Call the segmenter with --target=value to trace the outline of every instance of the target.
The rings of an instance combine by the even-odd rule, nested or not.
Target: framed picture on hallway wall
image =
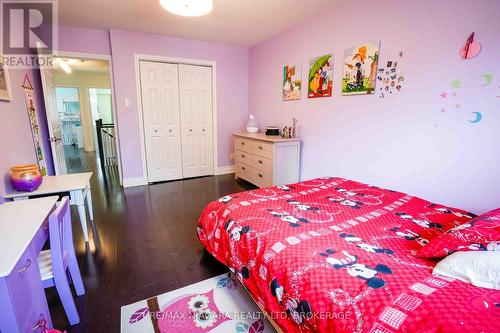
[[[293,100],[297,100],[301,98],[301,64],[297,65],[288,65],[284,66],[283,73],[283,80],[282,84],[283,98],[284,101]]]
[[[8,69],[6,65],[0,63],[0,100],[4,100],[8,101],[12,100],[12,95],[10,85],[10,81],[9,76]]]
[[[379,56],[379,46],[380,42],[372,42],[370,43],[365,43],[352,48],[346,49],[344,53],[344,71],[342,81],[342,95],[352,95],[373,94],[375,89],[377,68]]]
[[[311,59],[309,63],[310,66],[308,78],[308,98],[327,97],[331,97],[332,95],[333,62],[333,55],[331,54],[321,56],[317,57]]]

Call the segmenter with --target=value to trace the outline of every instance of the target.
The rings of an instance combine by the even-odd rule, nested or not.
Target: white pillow
[[[500,252],[494,251],[472,251],[462,252],[455,252],[441,260],[434,268],[433,273],[455,278],[465,282],[470,283],[475,286],[500,290]]]

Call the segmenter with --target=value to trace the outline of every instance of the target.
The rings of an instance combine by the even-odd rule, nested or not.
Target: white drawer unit
[[[299,178],[300,154],[300,138],[286,139],[279,137],[265,135],[260,133],[254,134],[242,133],[240,134],[234,134],[235,160],[235,172],[236,178],[243,179],[259,187],[267,187],[298,182]]]

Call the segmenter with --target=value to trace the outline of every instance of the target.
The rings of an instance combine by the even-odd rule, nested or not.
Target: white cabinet
[[[260,187],[267,187],[298,182],[299,178],[300,154],[300,138],[287,139],[283,139],[279,137],[265,135],[260,133],[254,134],[240,133],[242,134],[234,134],[235,160],[235,172],[236,178],[241,178]]]
[[[141,90],[148,182],[154,182],[208,175],[213,174],[212,74],[211,67],[198,66],[146,61],[140,61]]]

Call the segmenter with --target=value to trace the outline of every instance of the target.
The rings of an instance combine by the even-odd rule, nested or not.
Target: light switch
[[[125,106],[129,107],[132,106],[132,99],[130,98],[126,98],[125,101]]]

